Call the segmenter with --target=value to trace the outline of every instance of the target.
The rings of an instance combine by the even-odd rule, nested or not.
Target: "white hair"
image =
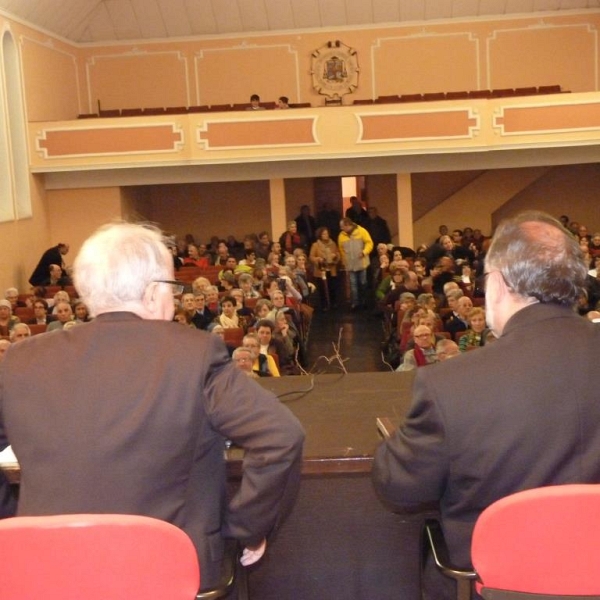
[[[169,280],[173,278],[173,259],[163,241],[162,235],[156,228],[143,225],[124,223],[104,225],[85,241],[74,263],[74,282],[80,297],[88,307],[92,316],[130,306],[141,306],[145,290],[151,282],[159,280]]]

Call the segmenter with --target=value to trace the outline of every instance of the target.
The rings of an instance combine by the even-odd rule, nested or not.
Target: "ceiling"
[[[0,0],[0,11],[19,20],[76,43],[85,43],[207,36],[226,34],[249,34],[325,28],[365,26],[423,21],[537,14],[542,17],[546,12],[600,9],[600,0]]]

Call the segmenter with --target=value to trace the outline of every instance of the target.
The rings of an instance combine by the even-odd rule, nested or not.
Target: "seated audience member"
[[[425,325],[420,325],[415,328],[413,333],[414,343],[414,348],[405,352],[403,358],[402,364],[395,370],[400,371],[406,371],[438,362],[435,346],[435,338],[431,329]]]
[[[71,285],[72,283],[71,279],[64,273],[60,265],[54,264],[49,265],[49,273],[47,278],[42,281],[41,285],[48,286],[60,286]]]
[[[70,297],[67,291],[63,290],[59,290],[53,297],[49,303],[51,305],[53,314],[55,314],[55,308],[59,302],[65,302],[69,304],[71,303]]]
[[[182,294],[180,301],[180,307],[185,314],[185,319],[186,323],[191,324],[195,327],[197,326],[192,322],[197,313],[196,304],[196,297],[192,292],[187,292]]]
[[[225,329],[241,327],[240,320],[236,311],[236,300],[232,296],[226,295],[220,300],[221,314],[215,318],[215,323],[222,326]]]
[[[228,295],[237,285],[235,277],[232,271],[224,271],[218,285],[219,293],[224,292]]]
[[[252,354],[253,360],[253,371],[260,377],[280,377],[280,372],[272,355],[260,353],[260,343],[256,333],[249,333],[244,336],[242,344],[243,347],[249,349]]]
[[[255,94],[252,94],[250,98],[250,106],[245,109],[248,110],[265,110],[265,107],[261,106],[260,103],[260,99],[259,95]]]
[[[290,108],[289,104],[289,100],[287,96],[282,96],[278,98],[276,106],[276,109],[288,109]]]
[[[450,310],[444,315],[442,315],[442,320],[444,323],[453,316],[458,319],[457,304],[458,300],[464,296],[464,292],[458,287],[455,289],[451,289],[445,294],[446,302],[446,308]]]
[[[276,252],[270,252],[268,256],[266,265],[265,269],[270,276],[277,275],[281,266],[281,255]]]
[[[73,303],[73,310],[75,321],[78,323],[86,323],[91,321],[91,317],[89,316],[89,312],[87,306],[82,300],[78,300]]]
[[[405,272],[398,267],[394,267],[390,265],[389,275],[383,278],[376,290],[375,295],[376,300],[382,301],[393,291],[402,287],[403,288]]]
[[[254,314],[253,310],[245,306],[245,299],[242,290],[239,288],[234,288],[229,294],[235,301],[235,309],[239,322],[239,326],[243,328],[244,332],[247,332],[248,328],[254,323]]]
[[[244,257],[239,261],[238,266],[241,267],[248,267],[253,268],[256,263],[256,252],[253,248],[251,249],[246,249],[244,252]]]
[[[436,347],[436,353],[438,362],[442,362],[448,359],[460,355],[460,350],[458,344],[452,340],[445,338],[438,340]]]
[[[394,305],[391,309],[391,324],[395,330],[398,324],[398,318],[402,321],[407,314],[413,312],[416,306],[416,298],[414,294],[410,292],[403,292],[397,300],[398,306]]]
[[[254,281],[253,275],[248,273],[241,273],[238,279],[238,283],[242,291],[245,298],[260,298],[260,293],[253,288]]]
[[[437,310],[437,303],[436,299],[432,293],[422,293],[417,296],[417,305],[431,311],[436,312]]]
[[[450,333],[453,339],[457,338],[457,333],[467,330],[469,325],[468,318],[469,313],[473,307],[472,300],[466,296],[461,296],[456,302],[456,314],[451,315],[446,321],[444,325],[445,330]]]
[[[216,252],[214,260],[214,264],[219,266],[224,267],[229,256],[229,250],[227,244],[225,240],[219,240],[216,246]]]
[[[216,286],[210,285],[205,288],[205,293],[206,305],[210,311],[217,315],[218,315],[220,311],[219,298],[219,291]]]
[[[192,321],[190,316],[187,310],[181,306],[180,306],[175,309],[173,321],[188,327],[191,328],[196,328]]]
[[[395,285],[393,290],[390,290],[383,300],[384,305],[392,309],[394,308],[396,302],[402,294],[408,292],[414,295],[415,297],[425,292],[419,281],[418,276],[415,272],[410,270],[404,273],[402,283],[399,285]]]
[[[31,337],[31,331],[29,327],[26,323],[16,323],[10,333],[10,342],[15,343]]]
[[[266,265],[262,259],[257,259],[257,262],[252,274],[253,280],[253,288],[263,297],[266,293],[266,287],[267,277],[268,273],[266,269]]]
[[[34,317],[28,320],[28,324],[47,324],[56,318],[48,314],[48,304],[46,300],[42,298],[36,298],[33,303],[33,307]]]
[[[19,300],[19,294],[18,289],[14,287],[11,287],[5,290],[5,297],[11,304],[13,312],[15,308],[27,306],[25,302]]]
[[[287,372],[281,371],[285,374],[300,374],[295,364],[297,349],[299,352],[299,334],[292,322],[290,322],[286,316],[286,311],[278,310],[275,315],[275,328],[273,332],[273,339],[277,341],[281,342],[281,351],[284,357],[280,356],[280,364],[284,365],[288,365]]]
[[[588,250],[592,259],[600,256],[600,233],[594,233],[591,238],[588,244]]]
[[[201,276],[195,279],[192,283],[192,291],[196,294],[200,292],[204,293],[208,287],[212,285],[209,279]]]
[[[412,269],[417,275],[420,284],[427,274],[427,262],[425,258],[419,257],[414,259]]]
[[[10,302],[5,299],[0,299],[0,336],[8,336],[15,324],[20,322],[20,319],[16,316],[12,315],[12,307]]]
[[[241,346],[235,349],[232,354],[232,359],[235,365],[247,375],[252,378],[259,378],[258,374],[253,371],[253,355],[249,348]]]
[[[63,301],[59,301],[54,308],[54,314],[57,319],[48,324],[47,329],[48,332],[57,330],[63,328],[65,324],[73,319],[73,314],[71,304]]]
[[[436,263],[434,267],[430,270],[432,281],[432,291],[439,300],[443,301],[445,283],[446,284],[450,282],[455,282],[455,264],[453,259],[448,257],[441,257]]]
[[[268,232],[263,231],[258,234],[258,240],[255,246],[256,254],[257,258],[261,258],[266,260],[271,250],[271,241]]]
[[[6,339],[2,338],[4,339],[0,339],[0,362],[2,362],[8,349],[11,345],[10,339]]]
[[[265,551],[267,538],[291,508],[299,484],[303,431],[296,418],[270,393],[253,383],[230,362],[223,344],[216,338],[173,324],[173,262],[159,231],[136,225],[114,224],[103,227],[84,243],[74,265],[77,288],[95,320],[68,332],[59,331],[13,347],[6,357],[1,382],[0,446],[11,443],[19,457],[23,474],[18,512],[22,515],[78,513],[120,513],[148,515],[174,524],[185,530],[197,550],[204,588],[215,586],[220,581],[225,538],[234,538],[244,546],[240,561],[244,566],[257,561]],[[243,476],[231,497],[227,489],[224,449],[228,438],[244,452]],[[63,369],[60,377],[48,377],[47,371],[31,366],[53,364],[57,359],[73,368]],[[27,402],[22,402],[24,389],[31,390]],[[0,498],[6,486],[0,483]]]
[[[291,357],[288,356],[281,341],[273,337],[275,326],[274,321],[267,319],[259,321],[256,325],[256,332],[260,345],[260,353],[266,355],[276,355],[278,359],[278,368],[281,375],[286,375],[295,374],[295,365]]]
[[[485,311],[479,307],[474,307],[469,311],[467,320],[468,320],[469,327],[459,340],[459,348],[461,352],[484,346],[486,343],[491,332],[486,326]]]
[[[255,322],[262,319],[269,318],[270,313],[273,309],[272,301],[266,298],[262,298],[257,301],[254,310]]]
[[[192,318],[192,322],[197,329],[203,330],[207,330],[214,320],[216,316],[216,314],[209,310],[206,304],[205,294],[201,292],[194,292],[194,299],[195,313]]]
[[[204,246],[204,253],[201,257],[199,248],[194,244],[188,244],[187,251],[188,255],[183,261],[183,266],[195,266],[201,268],[206,268],[210,266],[210,259],[206,251],[206,246]]]

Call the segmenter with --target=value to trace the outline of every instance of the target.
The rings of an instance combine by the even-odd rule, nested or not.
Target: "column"
[[[398,233],[399,245],[414,248],[413,216],[412,205],[412,194],[411,173],[398,173],[396,176],[396,186],[398,209]]]

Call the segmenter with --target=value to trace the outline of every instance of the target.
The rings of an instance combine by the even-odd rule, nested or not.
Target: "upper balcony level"
[[[31,122],[28,127],[31,172],[47,174],[48,187],[83,185],[128,184],[169,181],[233,180],[342,174],[406,172],[597,162],[600,142],[600,92],[511,97],[469,98],[423,102],[406,102],[327,107],[310,107],[287,110],[236,111],[127,116],[54,122]]]

